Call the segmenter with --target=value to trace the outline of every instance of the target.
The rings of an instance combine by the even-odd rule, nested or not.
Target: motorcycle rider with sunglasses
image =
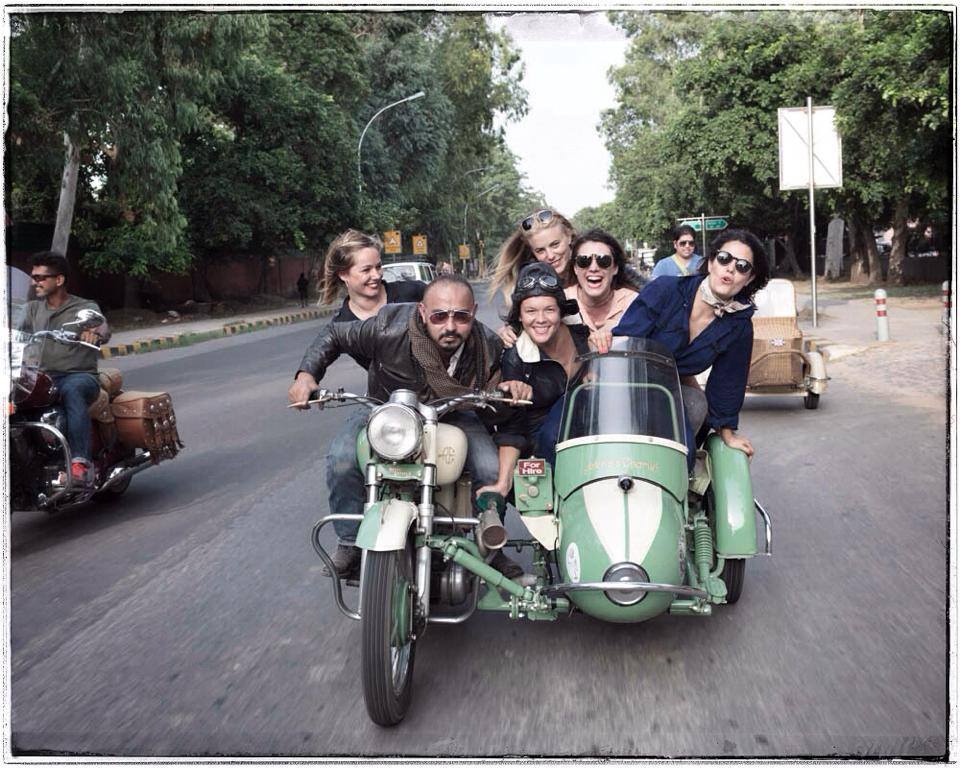
[[[683,276],[695,274],[703,261],[702,256],[696,253],[696,232],[688,225],[682,225],[677,228],[674,243],[675,253],[670,257],[662,259],[654,265],[651,280],[665,275],[674,276]]]
[[[721,233],[711,244],[711,256],[701,264],[697,274],[684,277],[665,276],[648,284],[624,313],[612,334],[655,339],[672,351],[677,364],[687,422],[688,464],[692,467],[695,454],[695,436],[703,423],[718,432],[725,444],[751,456],[755,452],[748,438],[736,434],[739,414],[744,398],[752,350],[753,330],[751,318],[755,310],[752,298],[768,281],[769,271],[765,250],[757,237],[746,230],[731,229]],[[704,394],[692,377],[712,367]]]
[[[461,275],[443,274],[431,281],[419,303],[387,304],[374,316],[362,321],[331,323],[321,331],[303,356],[288,394],[290,403],[303,408],[329,367],[342,353],[369,358],[368,395],[385,402],[396,389],[412,389],[423,402],[480,390],[500,389],[518,400],[530,398],[531,386],[519,381],[502,381],[500,362],[503,346],[496,334],[475,319],[477,307],[471,286]],[[462,429],[469,439],[466,466],[471,475],[475,498],[487,490],[506,496],[512,485],[513,467],[526,440],[526,420],[522,409],[498,406],[494,414],[452,411],[441,419]],[[363,477],[356,461],[337,463],[326,482],[346,488],[361,488],[360,498],[351,499],[351,505],[363,505]],[[489,564],[511,579],[523,574],[522,568],[499,550]],[[346,444],[354,447],[359,427]]]

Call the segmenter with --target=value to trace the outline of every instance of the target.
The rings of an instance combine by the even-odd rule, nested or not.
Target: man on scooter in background
[[[495,333],[474,319],[477,307],[470,284],[459,275],[441,275],[429,284],[420,303],[388,304],[375,316],[362,321],[332,323],[319,333],[304,355],[288,394],[290,403],[304,408],[326,371],[342,352],[372,360],[368,370],[368,394],[384,402],[397,388],[415,391],[422,402],[470,392],[498,388],[518,399],[528,399],[532,388],[523,382],[500,382],[502,343]],[[486,490],[505,496],[511,488],[513,467],[526,440],[526,421],[521,410],[510,413],[498,413],[494,422],[475,413],[453,411],[442,419],[463,429],[469,442],[466,466],[472,477],[475,496]],[[334,465],[335,473],[327,482],[363,488],[362,474],[356,463]],[[360,549],[340,543],[333,559],[340,576],[359,565]],[[510,579],[521,575],[523,569],[499,550],[490,564]],[[365,499],[354,499],[361,508]]]
[[[78,344],[66,344],[50,341],[43,346],[41,366],[54,382],[66,415],[66,435],[72,455],[71,474],[73,482],[83,486],[92,486],[91,436],[92,424],[87,409],[96,399],[100,390],[97,374],[98,351]],[[68,262],[64,256],[56,252],[46,251],[33,254],[31,274],[34,285],[36,299],[27,303],[21,330],[32,333],[45,330],[60,330],[65,323],[74,321],[80,309],[92,309],[100,313],[100,309],[95,302],[69,294],[66,289]],[[105,322],[95,329],[82,331],[80,341],[98,345],[110,340],[110,329]]]

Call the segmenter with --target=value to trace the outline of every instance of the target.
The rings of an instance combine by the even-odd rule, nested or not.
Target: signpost
[[[465,261],[470,259],[470,246],[466,244],[460,244],[458,248],[458,253],[460,260]]]
[[[702,211],[699,217],[690,217],[676,220],[681,226],[686,225],[701,233],[702,239],[702,253],[704,260],[707,256],[707,251],[706,232],[721,231],[729,226],[727,220],[721,216],[716,215],[706,216]]]
[[[392,230],[383,232],[384,238],[384,252],[388,254],[400,254],[402,251],[402,247],[401,232],[398,230]]]
[[[412,235],[412,240],[413,254],[426,256],[428,252],[427,243],[427,237],[423,235]]]
[[[832,106],[813,107],[812,98],[808,96],[805,108],[778,108],[778,121],[780,168],[780,190],[787,190],[808,188],[808,196],[811,264],[812,307],[813,327],[818,327],[816,277],[816,238],[814,196],[815,187],[827,188],[842,187],[842,150],[840,137],[835,126],[835,110]]]

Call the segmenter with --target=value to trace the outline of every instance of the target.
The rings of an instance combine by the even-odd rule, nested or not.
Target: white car
[[[383,265],[383,281],[388,282],[395,282],[405,280],[417,280],[429,284],[436,276],[436,268],[428,262],[417,262],[396,262]]]

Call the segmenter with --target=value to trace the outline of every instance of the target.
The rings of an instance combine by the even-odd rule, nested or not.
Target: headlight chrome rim
[[[611,565],[603,575],[603,582],[650,582],[650,578],[645,569],[633,562],[622,562]],[[640,603],[648,594],[647,590],[637,589],[638,590],[615,591],[605,591],[604,593],[609,600],[617,605],[627,607]]]
[[[422,446],[423,425],[420,415],[410,407],[397,403],[386,403],[373,410],[367,424],[367,437],[371,450],[378,456],[388,461],[401,462],[419,453]]]

